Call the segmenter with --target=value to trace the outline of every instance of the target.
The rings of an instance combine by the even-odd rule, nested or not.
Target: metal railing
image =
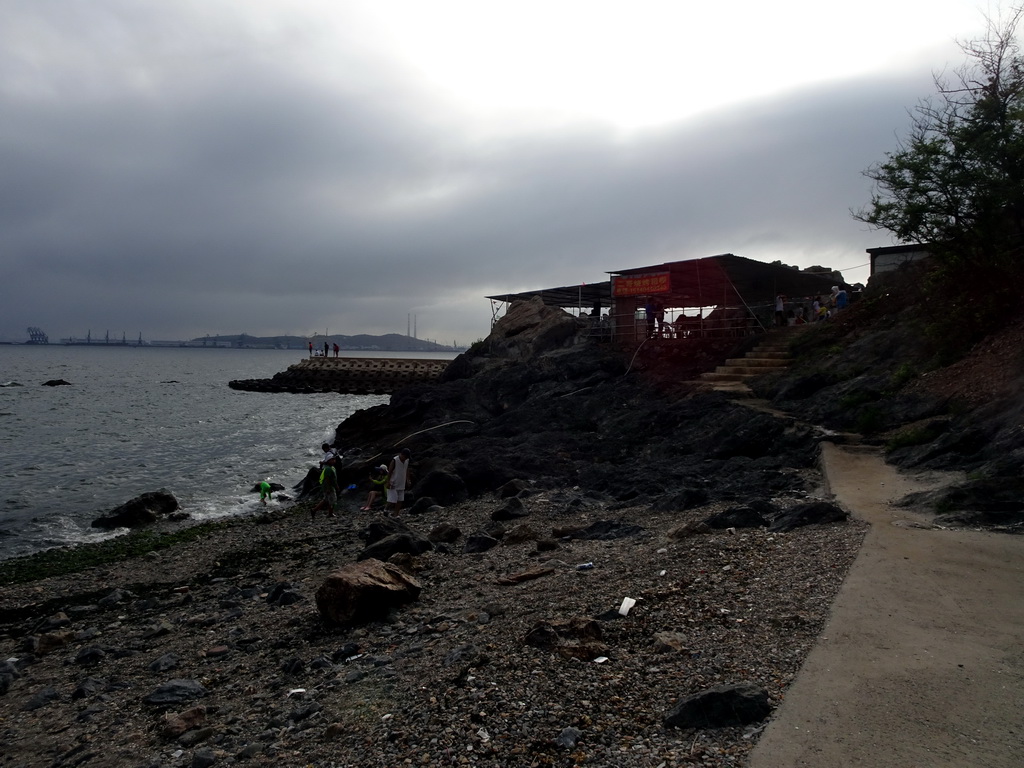
[[[739,338],[762,333],[772,325],[773,308],[768,305],[749,308],[745,306],[729,307],[720,306],[694,315],[687,315],[682,310],[672,309],[666,310],[663,319],[648,317],[644,310],[621,314],[604,314],[598,318],[585,314],[578,316],[582,336],[598,341],[638,342],[647,339],[656,339],[678,341],[707,338]]]

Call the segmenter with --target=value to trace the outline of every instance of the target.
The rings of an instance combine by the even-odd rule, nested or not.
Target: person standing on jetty
[[[408,466],[411,455],[409,448],[403,448],[398,455],[393,457],[388,467],[387,502],[390,512],[395,515],[400,514],[405,497],[405,491],[411,484],[411,477],[408,471]]]
[[[311,359],[313,356],[313,344],[311,340],[308,342],[309,356]]]
[[[333,342],[333,348],[334,358],[338,358],[340,349],[339,345],[335,342],[334,344]]]

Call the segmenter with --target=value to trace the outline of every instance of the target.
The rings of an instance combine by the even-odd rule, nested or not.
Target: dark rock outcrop
[[[389,536],[400,534],[414,534],[413,530],[399,519],[392,517],[378,517],[373,520],[357,534],[367,545],[371,545]]]
[[[438,504],[436,500],[430,497],[418,497],[408,509],[408,514],[415,516],[424,514],[434,509],[440,509],[443,507]],[[407,494],[406,501],[409,498]]]
[[[528,482],[519,479],[515,479],[506,483],[497,490],[498,496],[503,499],[512,497],[521,496],[528,493],[532,490]]]
[[[164,490],[146,493],[134,498],[103,516],[93,520],[91,525],[96,528],[111,529],[122,527],[130,528],[153,523],[179,509],[179,504],[174,495]]]
[[[460,476],[451,472],[442,470],[436,470],[427,474],[415,487],[415,496],[420,497],[429,497],[442,506],[447,506],[464,501],[468,498],[468,492],[464,481]]]
[[[142,700],[144,704],[157,707],[174,706],[203,697],[208,693],[205,687],[195,680],[181,679],[175,679],[160,685]]]
[[[506,521],[526,517],[528,514],[525,504],[517,497],[511,497],[500,507],[492,512],[490,516],[493,521]]]
[[[438,543],[454,543],[461,535],[461,530],[456,526],[450,523],[442,523],[434,527],[428,534],[427,537],[431,542]]]
[[[548,620],[537,622],[528,632],[524,640],[525,644],[542,650],[553,651],[566,658],[574,658],[589,661],[605,653],[608,649],[603,643],[603,633],[599,622],[594,619],[581,617],[564,620]]]
[[[934,519],[939,525],[977,527],[996,527],[1020,531],[1024,526],[1024,480],[1017,476],[1003,477],[996,476],[976,479],[938,490],[915,494],[906,497],[899,502],[900,506],[927,506],[943,511]]]
[[[848,513],[833,503],[825,502],[810,502],[797,505],[785,511],[773,520],[769,526],[769,530],[775,532],[786,532],[802,526],[844,521],[849,517]]]
[[[425,537],[413,532],[404,532],[390,535],[371,544],[358,554],[357,560],[362,561],[370,559],[375,559],[385,561],[398,553],[407,553],[413,555],[418,555],[433,549],[433,543]]]
[[[608,541],[637,535],[643,532],[643,528],[637,525],[626,523],[622,521],[609,521],[598,521],[584,528],[569,534],[569,538],[584,540]]]
[[[463,549],[464,553],[471,554],[484,552],[498,545],[499,539],[482,532],[478,532],[470,535],[466,538]]]
[[[577,319],[563,312],[553,312],[539,296],[531,299],[513,302],[506,313],[495,325],[486,341],[488,353],[495,357],[517,360],[528,360],[555,349],[570,346],[578,333]]]
[[[749,506],[738,506],[729,508],[705,519],[704,522],[711,528],[716,529],[737,528],[764,527],[768,525],[768,521],[756,510]]]
[[[739,726],[761,721],[771,713],[767,690],[748,682],[734,685],[720,685],[686,698],[677,703],[665,717],[663,723],[665,727],[694,728],[713,728]]]

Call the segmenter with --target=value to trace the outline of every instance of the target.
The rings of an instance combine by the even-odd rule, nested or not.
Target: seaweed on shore
[[[162,531],[151,529],[136,530],[125,535],[99,542],[50,549],[0,562],[0,584],[17,584],[28,583],[50,577],[72,574],[87,569],[146,555],[151,552],[168,549],[177,545],[194,541],[213,532],[244,522],[239,519],[228,519],[186,526],[174,531]],[[249,522],[263,523],[272,521],[279,513],[267,513],[255,518],[248,518]],[[305,505],[300,504],[288,509],[285,514],[293,514],[305,510]]]

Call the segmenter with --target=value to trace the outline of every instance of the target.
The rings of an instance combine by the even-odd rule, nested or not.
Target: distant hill
[[[248,348],[307,349],[308,343],[312,340],[315,349],[322,349],[325,340],[330,345],[337,343],[341,350],[363,350],[437,352],[460,351],[460,348],[398,334],[373,335],[361,334],[352,336],[339,334],[327,336],[319,335],[313,337],[283,336],[257,337],[246,334],[197,337],[189,341],[191,345],[202,344]]]

